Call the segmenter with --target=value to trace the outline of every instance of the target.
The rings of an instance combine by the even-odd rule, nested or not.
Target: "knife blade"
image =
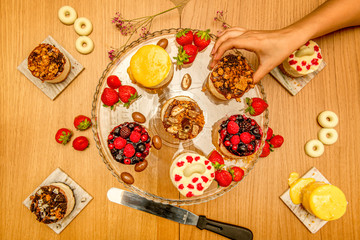
[[[108,199],[112,202],[126,206],[152,214],[161,217],[183,224],[196,226],[201,230],[205,229],[216,233],[234,240],[252,240],[253,236],[252,232],[246,228],[230,224],[220,222],[209,219],[201,215],[199,216],[189,211],[175,206],[152,201],[142,197],[134,193],[126,191],[116,188],[112,188],[108,190],[107,195]]]

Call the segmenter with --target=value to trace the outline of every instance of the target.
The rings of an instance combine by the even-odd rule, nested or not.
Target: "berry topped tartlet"
[[[217,128],[215,128],[215,141],[219,141],[217,143],[220,151],[226,156],[230,158],[235,158],[235,159],[251,155],[255,153],[259,147],[261,142],[262,135],[262,131],[260,127],[254,119],[248,118],[244,115],[231,115],[228,119],[220,120],[218,124]]]
[[[299,77],[304,76],[317,70],[319,67],[322,61],[321,49],[317,43],[311,40],[301,47],[292,53],[289,57],[284,60],[280,66],[280,69],[287,75],[291,77]]]
[[[71,65],[69,59],[62,53],[61,53],[59,49],[54,46],[50,44],[41,44],[35,48],[30,54],[28,58],[28,68],[32,75],[37,78],[44,82],[45,81],[51,83],[58,83],[64,81],[67,77],[70,71]]]
[[[232,53],[228,55],[224,56],[214,68],[210,74],[207,81],[207,85],[209,90],[212,95],[221,100],[229,100],[234,98],[239,102],[241,96],[250,89],[254,87],[253,80],[253,75],[254,71],[252,69],[248,64],[246,59],[242,56],[233,55]]]
[[[113,157],[116,161],[125,164],[135,164],[144,160],[149,153],[151,146],[151,138],[148,133],[146,129],[141,125],[134,122],[126,122],[114,128],[111,132],[108,137],[108,146]]]

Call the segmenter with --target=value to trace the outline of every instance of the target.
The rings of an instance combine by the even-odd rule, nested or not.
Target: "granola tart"
[[[75,203],[74,195],[71,189],[66,185],[62,183],[53,183],[48,186],[44,186],[40,187],[34,195],[29,198],[33,201],[31,203],[30,210],[35,214],[38,221],[43,223],[48,224],[54,223],[66,217],[73,210]]]
[[[238,55],[231,54],[224,56],[214,68],[210,74],[208,78],[207,85],[210,92],[217,98],[221,100],[229,100],[235,98],[238,102],[245,92],[254,87],[253,80],[253,75],[254,71],[252,69],[248,64],[246,59],[242,56]]]
[[[58,83],[64,81],[69,74],[71,65],[69,59],[62,53],[61,53],[59,49],[54,46],[50,44],[41,44],[35,48],[30,54],[28,58],[28,68],[34,77],[39,79],[44,82],[45,81],[51,83]]]
[[[170,99],[162,106],[161,113],[161,118],[164,127],[167,132],[171,134],[176,138],[182,140],[186,140],[195,138],[202,130],[205,123],[203,112],[195,101],[189,97],[183,96],[179,96]]]

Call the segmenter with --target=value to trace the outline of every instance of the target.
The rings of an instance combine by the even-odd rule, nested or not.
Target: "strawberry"
[[[184,64],[188,64],[192,63],[195,59],[198,51],[197,47],[191,44],[188,45],[182,46],[179,48],[177,57],[175,57],[173,58],[177,60],[177,65],[180,66]]]
[[[101,96],[101,99],[105,107],[106,106],[110,106],[112,110],[114,106],[114,105],[119,102],[119,96],[117,92],[113,89],[109,88],[105,88]]]
[[[139,141],[141,137],[141,133],[137,132],[138,131],[133,131],[130,136],[130,140],[135,143],[139,142]]]
[[[229,170],[229,171],[232,176],[233,180],[233,181],[237,182],[241,180],[243,178],[244,174],[244,172],[242,168],[235,166],[233,167]]]
[[[271,138],[270,142],[270,146],[274,148],[278,148],[281,147],[284,141],[284,138],[280,135],[275,135],[275,136]]]
[[[270,140],[273,136],[273,130],[269,127],[267,132],[267,136],[266,140]]]
[[[65,145],[66,144],[70,141],[72,134],[72,133],[69,129],[65,128],[62,128],[58,130],[55,136],[55,139],[57,142]]]
[[[247,132],[243,132],[242,134],[241,132],[240,139],[243,143],[247,144],[251,142],[251,136],[252,136],[251,134]]]
[[[115,75],[110,75],[107,79],[107,84],[110,88],[115,89],[119,88],[121,86],[121,82],[119,78]]]
[[[123,149],[125,146],[127,142],[124,138],[120,137],[119,137],[115,139],[114,142],[114,147],[117,149]]]
[[[192,44],[193,40],[193,32],[189,29],[184,29],[180,31],[176,34],[176,41],[179,45],[183,46],[187,45]]]
[[[92,122],[91,124],[91,120],[90,118],[83,115],[78,115],[80,116],[75,117],[74,121],[74,125],[77,130],[82,130],[80,131],[88,129],[91,126]]]
[[[265,111],[267,109],[268,105],[263,99],[259,98],[255,98],[249,99],[251,98],[246,98],[246,102],[248,106],[248,108],[246,108],[245,112],[250,112],[248,113],[252,116],[256,116],[259,115]]]
[[[229,171],[223,170],[217,170],[215,173],[215,179],[218,183],[218,185],[222,187],[226,187],[230,185],[232,181],[232,176]]]
[[[72,145],[75,150],[82,151],[86,149],[89,145],[89,142],[87,138],[83,136],[78,136],[80,137],[75,138],[72,144]]]
[[[126,144],[126,145],[123,152],[126,157],[131,158],[133,155],[134,157],[135,151],[135,150],[132,144]]]
[[[122,105],[128,109],[131,104],[131,103],[135,101],[139,96],[136,89],[133,87],[128,85],[124,85],[119,87],[119,95],[121,102],[125,103]]]
[[[221,169],[224,165],[223,166],[224,162],[223,157],[215,150],[213,150],[210,155],[208,159],[213,165],[216,169]]]
[[[239,132],[239,125],[234,121],[229,121],[227,127],[227,132],[231,134],[235,134]]]
[[[268,142],[265,141],[265,144],[262,150],[262,152],[260,156],[261,157],[263,158],[268,156],[269,155],[271,150],[270,149],[270,144],[269,146]]]
[[[198,48],[198,50],[199,52],[206,48],[210,43],[210,34],[209,36],[210,29],[205,30],[207,31],[199,31],[194,34],[194,43]]]

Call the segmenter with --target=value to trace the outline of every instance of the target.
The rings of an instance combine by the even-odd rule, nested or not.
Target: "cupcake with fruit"
[[[289,57],[285,59],[279,67],[282,72],[291,77],[301,77],[311,73],[317,70],[322,62],[322,57],[321,50],[318,44],[311,40],[301,47],[292,53]]]
[[[148,155],[151,147],[151,138],[146,129],[141,125],[137,123],[133,122],[126,122],[115,127],[110,133],[107,140],[109,149],[115,161],[123,164],[132,165],[144,161]]]
[[[240,158],[252,155],[259,149],[261,141],[262,135],[262,130],[258,124],[254,119],[249,118],[244,115],[233,115],[228,118],[223,118],[215,125],[213,133],[213,137],[214,143],[222,154],[232,159],[240,159]]]

